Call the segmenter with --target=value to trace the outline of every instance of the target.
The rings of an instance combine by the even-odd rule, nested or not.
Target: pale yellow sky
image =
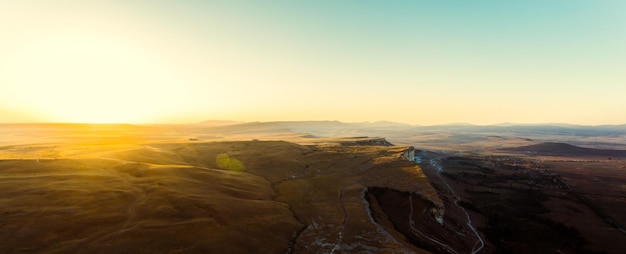
[[[184,123],[215,119],[247,121],[302,120],[374,121],[385,120],[419,124],[467,123],[486,124],[506,122],[529,123],[621,124],[626,122],[626,31],[625,4],[618,1],[526,1],[522,3],[504,3],[477,1],[472,4],[435,1],[340,1],[301,2],[297,1],[219,1],[207,3],[203,1],[5,1],[0,7],[0,122],[114,122],[147,123],[170,122]]]

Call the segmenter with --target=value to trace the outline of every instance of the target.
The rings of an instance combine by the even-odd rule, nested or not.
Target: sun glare
[[[110,39],[82,35],[51,38],[47,40],[41,40],[34,44],[23,47],[12,56],[17,60],[13,67],[11,81],[19,85],[19,93],[30,110],[41,112],[56,121],[69,122],[103,123],[122,122],[145,122],[153,120],[159,115],[166,113],[173,113],[185,92],[170,69],[160,65],[158,59],[153,59],[132,44],[126,44],[122,41],[114,41]]]

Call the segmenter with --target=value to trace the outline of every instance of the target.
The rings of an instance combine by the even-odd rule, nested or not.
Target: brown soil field
[[[548,161],[543,157],[532,157],[516,155],[501,155],[469,154],[459,155],[424,152],[421,165],[433,185],[439,192],[444,201],[451,199],[450,192],[444,184],[444,179],[461,198],[460,205],[470,212],[476,225],[494,248],[484,250],[499,253],[624,253],[626,249],[623,244],[626,235],[623,230],[624,212],[625,178],[624,163],[617,161],[603,161],[585,162],[577,158],[560,158],[560,160]],[[443,169],[441,181],[429,161],[431,159],[439,160]],[[448,209],[450,202],[445,202]]]
[[[626,183],[626,161],[607,160],[601,161],[575,160],[561,161],[546,161],[545,164],[548,169],[560,175],[563,180],[568,184],[571,189],[575,190],[574,194],[585,204],[600,218],[610,226],[602,230],[589,232],[589,237],[597,238],[601,241],[608,241],[606,240],[619,241],[624,240],[624,237],[620,238],[612,238],[602,231],[611,231],[615,228],[621,228],[623,233],[626,226]],[[578,221],[567,222],[573,224],[578,224]]]

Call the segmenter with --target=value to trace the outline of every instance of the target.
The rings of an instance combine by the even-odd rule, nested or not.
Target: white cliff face
[[[413,146],[410,146],[408,149],[403,151],[403,158],[409,161],[415,161],[415,150]]]
[[[410,146],[409,149],[405,150],[403,154],[403,157],[408,160],[416,162],[417,164],[421,166],[422,161],[422,157],[426,155],[426,151],[421,150],[416,156],[414,146]],[[444,221],[445,208],[444,207],[444,203],[434,202],[435,206],[431,208],[430,212],[437,222],[441,225],[443,225]]]
[[[441,205],[442,206],[437,205],[437,206],[431,208],[431,213],[437,222],[441,225],[443,225],[444,221],[444,215],[445,211],[443,206]]]

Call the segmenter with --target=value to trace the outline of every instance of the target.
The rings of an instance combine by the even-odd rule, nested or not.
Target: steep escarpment
[[[437,252],[444,252],[445,250],[433,245],[428,239],[432,233],[438,231],[431,229],[441,227],[434,218],[434,214],[430,213],[431,209],[435,207],[433,203],[419,195],[388,188],[372,187],[367,190],[366,195],[375,221],[383,226],[398,238],[402,239],[422,249]],[[427,232],[428,236],[421,232]]]
[[[366,195],[375,221],[383,226],[387,231],[392,233],[397,239],[401,239],[422,249],[437,253],[461,253],[465,250],[471,250],[471,246],[467,247],[467,239],[453,226],[441,224],[437,219],[439,215],[440,207],[431,201],[416,193],[404,192],[389,188],[372,187],[367,190]]]
[[[394,229],[379,225],[372,217],[369,201],[366,194],[369,187],[380,186],[418,193],[439,202],[438,198],[417,165],[412,162],[398,159],[404,148],[400,147],[358,146],[331,146],[329,147],[317,147],[297,160],[302,163],[303,168],[294,171],[291,178],[276,182],[274,186],[278,196],[276,200],[288,203],[296,216],[304,225],[294,241],[292,250],[297,253],[340,252],[419,252],[423,250],[389,232]]]

